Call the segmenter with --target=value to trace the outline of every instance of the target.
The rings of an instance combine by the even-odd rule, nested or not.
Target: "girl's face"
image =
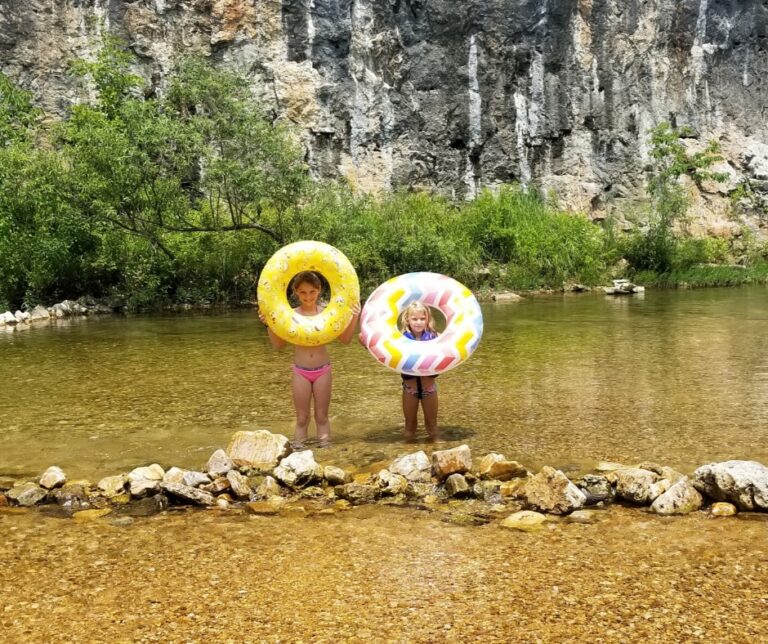
[[[406,319],[406,324],[412,333],[422,333],[426,330],[428,322],[428,317],[426,312],[422,311],[412,311]]]
[[[310,307],[316,304],[317,301],[320,294],[320,290],[311,284],[303,281],[294,288],[294,292],[303,307]]]

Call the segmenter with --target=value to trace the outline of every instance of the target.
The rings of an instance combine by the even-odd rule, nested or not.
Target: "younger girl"
[[[411,441],[415,439],[418,419],[418,411],[420,403],[423,413],[426,430],[431,442],[440,440],[437,424],[438,403],[437,388],[435,381],[436,376],[418,376],[402,375],[403,386],[402,403],[405,422],[405,439]],[[401,317],[401,330],[406,338],[421,341],[428,341],[437,338],[439,334],[435,331],[429,307],[415,300],[407,306]]]
[[[330,360],[326,345],[308,347],[294,345],[294,360],[292,380],[293,401],[296,413],[295,435],[292,445],[294,449],[303,449],[307,437],[311,403],[314,398],[314,416],[317,430],[318,446],[322,448],[330,446],[330,424],[328,416],[332,384]],[[322,287],[319,277],[311,271],[300,272],[294,279],[292,289],[300,305],[293,310],[304,316],[313,316],[322,312],[325,307],[318,301]],[[352,306],[353,318],[338,338],[343,344],[348,344],[353,336],[360,310],[358,303]],[[276,349],[281,349],[289,343],[276,335],[268,328],[268,333],[271,344]],[[259,311],[259,319],[266,324],[264,313]]]

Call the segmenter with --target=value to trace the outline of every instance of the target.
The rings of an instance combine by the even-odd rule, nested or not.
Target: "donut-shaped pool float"
[[[357,274],[348,259],[341,251],[325,243],[313,241],[299,241],[281,248],[268,261],[259,276],[257,298],[260,311],[264,313],[268,326],[280,338],[292,344],[303,346],[316,346],[328,343],[340,335],[349,324],[353,316],[351,306],[360,300],[359,284]],[[288,300],[287,292],[293,277],[303,271],[312,271],[320,274],[328,281],[331,291],[330,300],[322,312],[313,316],[303,316],[294,311]]]
[[[398,373],[415,376],[434,376],[449,370],[460,364],[473,353],[480,341],[483,330],[483,318],[478,302],[470,290],[452,278],[431,272],[418,272],[398,276],[389,280],[378,287],[367,300],[361,314],[361,342],[378,361]],[[446,328],[435,340],[419,341],[405,337],[398,327],[398,321],[401,313],[412,301],[418,301],[441,312],[446,318]]]

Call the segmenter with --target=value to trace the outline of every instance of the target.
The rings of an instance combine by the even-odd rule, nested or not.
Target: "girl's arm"
[[[350,343],[355,332],[361,309],[360,304],[358,303],[351,306],[353,316],[348,325],[338,338],[340,342],[346,344]]]
[[[270,342],[274,349],[280,350],[286,346],[287,342],[273,333],[271,329],[267,326],[265,316],[260,310],[258,314],[260,320],[267,328],[268,335]]]

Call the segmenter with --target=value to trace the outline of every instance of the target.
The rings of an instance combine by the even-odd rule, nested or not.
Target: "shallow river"
[[[547,463],[573,472],[588,469],[600,460],[627,462],[653,460],[689,471],[705,462],[733,458],[768,460],[768,292],[763,288],[649,292],[642,298],[612,298],[597,294],[534,297],[517,304],[484,305],[485,335],[472,359],[439,378],[440,422],[448,446],[467,442],[476,454],[499,451],[533,469]],[[234,430],[264,428],[291,436],[293,411],[289,397],[291,353],[270,350],[265,331],[252,310],[217,314],[115,317],[79,320],[0,334],[0,475],[31,476],[56,463],[70,475],[94,478],[150,462],[191,467],[201,466],[215,448],[225,446]],[[334,391],[331,409],[334,444],[320,460],[358,467],[390,458],[411,448],[402,444],[399,377],[381,366],[357,343],[333,346]]]

